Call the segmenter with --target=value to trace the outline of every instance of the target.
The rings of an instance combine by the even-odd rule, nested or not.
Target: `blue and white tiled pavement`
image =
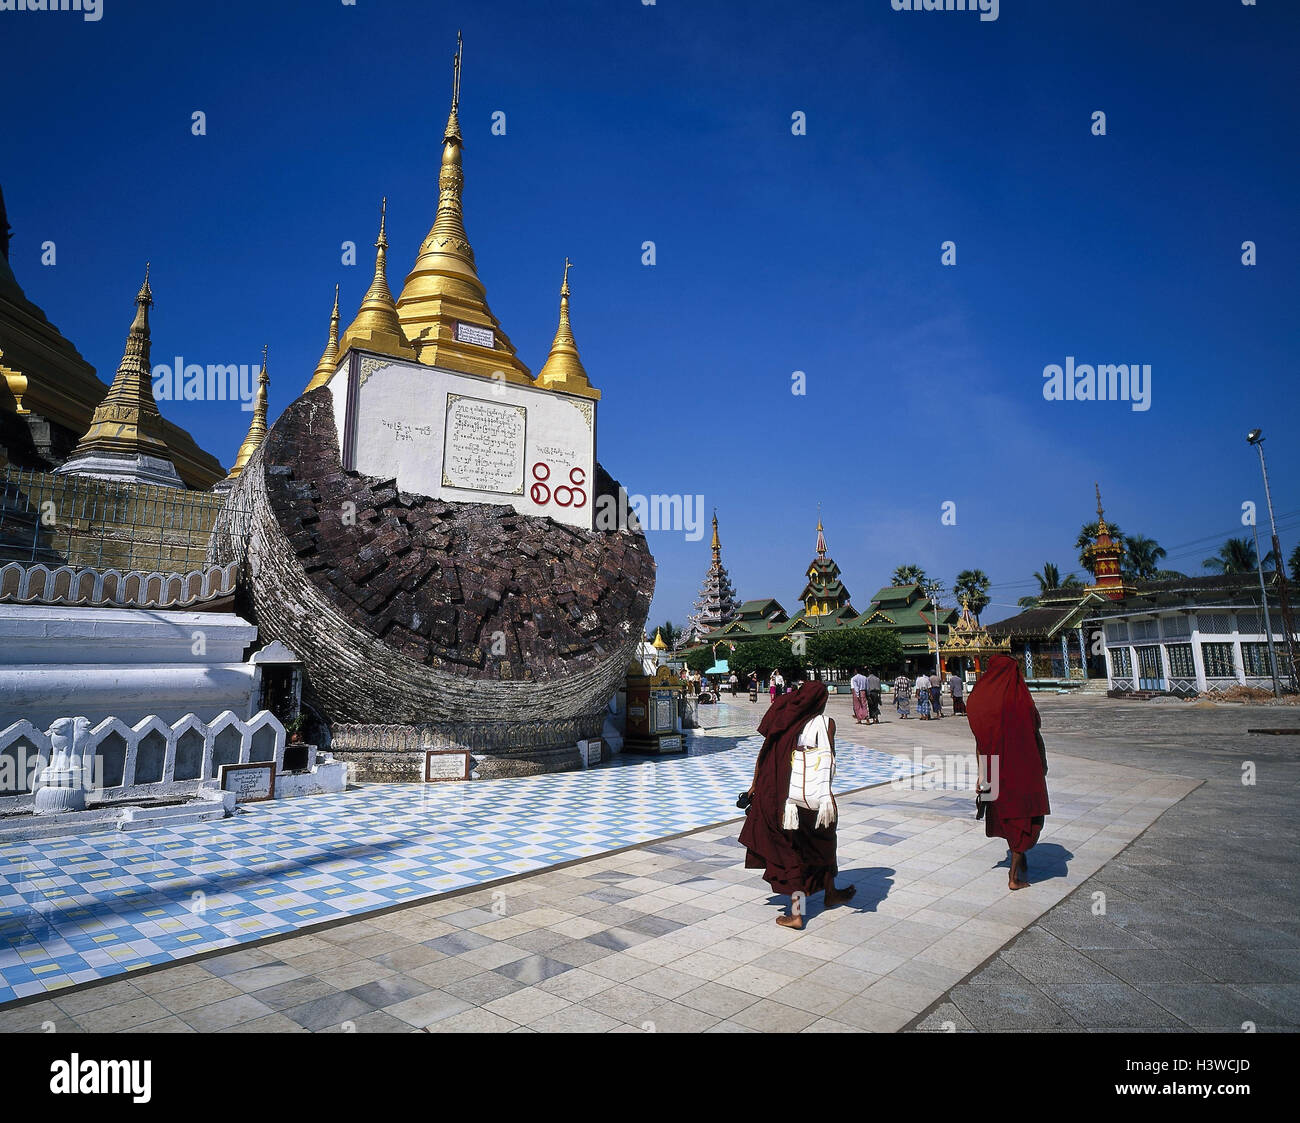
[[[113,833],[0,845],[0,1004],[328,922],[336,921],[691,831],[738,817],[736,795],[748,785],[760,739],[739,726],[694,737],[689,755],[658,758],[623,756],[590,771],[464,784],[368,785],[340,794],[248,805],[225,821],[126,834]],[[844,741],[838,753],[836,790],[846,792],[913,773],[913,764],[906,760]]]

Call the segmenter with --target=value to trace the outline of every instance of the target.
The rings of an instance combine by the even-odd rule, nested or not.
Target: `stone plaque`
[[[584,740],[586,764],[589,766],[601,763],[603,756],[603,740],[599,738]]]
[[[425,782],[465,781],[470,779],[471,767],[471,753],[463,750],[426,750]]]
[[[682,740],[680,735],[675,735],[671,736],[661,736],[659,739],[659,750],[661,753],[670,752],[678,752],[683,750]]]
[[[653,715],[650,732],[654,733],[671,732],[675,730],[675,699],[672,693],[655,691],[652,695]]]
[[[449,393],[447,397],[442,485],[469,490],[511,495],[523,495],[527,408],[521,405],[509,404]]]
[[[489,349],[495,349],[495,334],[493,329],[458,321],[455,325],[455,337],[458,342],[468,343]]]
[[[236,804],[273,800],[275,796],[275,762],[268,761],[219,766],[219,782],[222,790],[235,792]]]

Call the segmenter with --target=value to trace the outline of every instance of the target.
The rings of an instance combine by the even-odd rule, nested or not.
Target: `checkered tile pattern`
[[[340,794],[250,805],[226,821],[128,834],[114,833],[0,846],[0,1003],[380,909],[678,834],[737,817],[735,797],[748,786],[760,738],[723,723],[693,738],[689,756],[655,758],[620,756],[596,770],[479,783],[367,786]],[[912,773],[910,762],[846,742],[839,745],[836,788],[844,792]]]

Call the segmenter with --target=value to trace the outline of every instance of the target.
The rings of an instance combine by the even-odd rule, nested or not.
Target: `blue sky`
[[[390,280],[397,291],[432,220],[456,29],[465,31],[466,223],[493,311],[534,373],[550,346],[564,256],[573,258],[573,329],[601,400],[600,460],[631,492],[700,495],[720,512],[726,560],[741,597],[775,596],[793,610],[813,548],[819,501],[831,550],[860,610],[897,564],[915,561],[948,583],[960,568],[982,567],[996,584],[986,620],[1009,614],[1045,560],[1073,567],[1072,543],[1100,480],[1108,517],[1171,548],[1170,566],[1192,573],[1239,524],[1243,501],[1263,502],[1258,463],[1243,434],[1261,424],[1287,553],[1300,535],[1296,385],[1300,170],[1297,160],[1300,4],[1225,0],[1003,0],[996,22],[963,12],[893,12],[888,0],[830,3],[604,0],[435,5],[408,0],[178,3],[106,0],[98,23],[71,13],[0,12],[3,179],[19,282],[107,380],[119,359],[145,259],[153,261],[154,362],[255,363],[270,345],[273,417],[303,389],[324,344],[334,283],[341,283],[345,325],[369,283],[379,197],[389,196]],[[1044,401],[1043,367],[1077,361],[1151,364],[1152,404]],[[708,540],[652,532],[659,576],[651,620],[684,619],[709,563]],[[230,403],[168,403],[163,410],[229,466],[249,419]],[[345,239],[361,246],[355,268],[339,264]],[[1240,264],[1245,240],[1258,243],[1258,265]],[[57,266],[40,265],[44,241],[57,243]],[[191,135],[193,111],[207,113],[207,136]],[[1107,136],[1091,135],[1093,111],[1107,113]],[[807,394],[791,395],[792,371],[806,372]],[[791,135],[793,112],[806,113],[807,136]],[[657,265],[640,263],[645,240],[656,242]],[[490,135],[496,110],[506,113],[506,136]],[[956,503],[956,526],[940,523],[943,503]],[[958,264],[939,263],[950,238]]]

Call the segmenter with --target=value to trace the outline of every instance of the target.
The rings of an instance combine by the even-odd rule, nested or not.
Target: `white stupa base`
[[[135,454],[114,455],[95,453],[72,457],[54,471],[59,474],[71,474],[96,478],[166,487],[181,488],[185,486],[171,460]]]

